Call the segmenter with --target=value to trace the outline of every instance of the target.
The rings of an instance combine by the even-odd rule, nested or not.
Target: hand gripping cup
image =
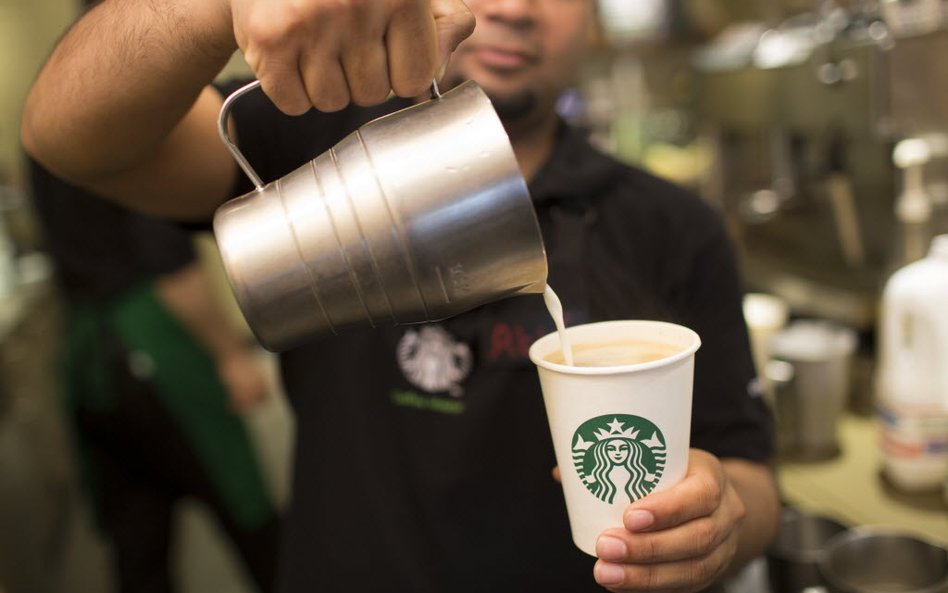
[[[576,366],[563,365],[559,337],[555,332],[536,341],[530,348],[530,359],[537,365],[574,542],[581,551],[594,556],[596,542],[603,529],[623,526],[622,515],[628,505],[650,493],[667,489],[681,480],[686,473],[689,455],[694,358],[701,342],[696,332],[676,324],[654,321],[625,320],[596,323],[567,328]]]

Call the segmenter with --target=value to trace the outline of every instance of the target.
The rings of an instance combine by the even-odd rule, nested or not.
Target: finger
[[[690,456],[688,472],[683,480],[667,490],[652,493],[647,496],[632,503],[627,509],[623,518],[625,527],[630,531],[653,531],[665,529],[702,517],[710,515],[720,506],[727,483],[726,476],[719,461],[711,455],[703,451],[693,450]]]
[[[438,52],[437,59],[440,67],[438,77],[443,76],[443,72],[447,65],[450,55],[464,39],[471,35],[475,27],[475,19],[472,13],[461,0],[432,0],[431,8],[435,18],[436,30],[438,41]]]
[[[601,585],[610,589],[633,592],[642,591],[693,591],[701,589],[717,580],[726,569],[736,547],[736,542],[729,542],[729,546],[720,546],[703,557],[683,561],[654,564],[622,564],[598,560],[594,568],[594,578]]]
[[[555,481],[559,483],[562,483],[561,474],[560,470],[558,466],[555,466],[552,470],[552,476]]]
[[[259,80],[263,91],[279,110],[289,115],[299,115],[309,110],[312,106],[306,89],[297,67],[297,57],[293,55],[271,55],[264,61],[259,60],[255,53],[245,53],[245,58]]]
[[[251,8],[247,14],[238,13],[235,6],[235,35],[245,60],[260,81],[263,91],[280,110],[291,115],[299,115],[312,107],[298,69],[298,57],[300,49],[297,44],[286,40],[293,38],[294,24],[287,19],[274,17]]]
[[[643,564],[651,564],[678,561],[705,556],[720,546],[736,533],[736,525],[723,513],[718,513],[711,516],[697,519],[671,529],[655,532],[631,533],[622,529],[611,529],[604,532],[597,542],[596,551],[599,558],[610,561]]]
[[[299,76],[303,79],[308,100],[310,105],[323,112],[332,112],[342,110],[350,101],[350,97],[347,80],[341,63],[332,55],[307,53],[300,57],[300,63]]]
[[[373,11],[362,10],[356,13],[351,17],[348,37],[341,61],[349,88],[349,94],[353,102],[365,106],[379,104],[387,98],[391,88],[388,70],[388,59],[385,41],[385,21]]]
[[[439,66],[435,20],[423,1],[405,1],[403,8],[393,13],[386,36],[386,46],[388,54],[388,68],[391,87],[395,94],[404,97],[420,96],[429,88]]]

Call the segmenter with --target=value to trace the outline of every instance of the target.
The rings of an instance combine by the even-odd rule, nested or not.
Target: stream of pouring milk
[[[554,321],[560,338],[561,346],[566,364],[570,366],[574,364],[572,349],[565,330],[564,318],[562,305],[558,297],[550,286],[546,285],[543,295],[545,304]]]

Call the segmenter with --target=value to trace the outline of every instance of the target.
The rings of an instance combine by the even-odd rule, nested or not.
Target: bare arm
[[[215,360],[218,373],[229,393],[232,406],[239,411],[245,410],[267,397],[268,388],[265,373],[256,357],[253,347],[245,342],[224,316],[207,274],[201,264],[197,261],[173,273],[160,277],[155,284],[157,297],[172,314],[207,350]]]
[[[774,474],[770,467],[740,459],[725,459],[721,461],[729,483],[735,490],[745,509],[744,519],[739,527],[737,549],[726,572],[733,574],[753,559],[763,554],[777,533],[780,510],[779,495]]]
[[[221,2],[188,2],[145,0],[107,0],[87,13],[64,36],[41,71],[28,96],[22,116],[21,133],[26,150],[59,176],[125,203],[158,214],[204,216],[223,199],[234,169],[216,136],[212,115],[220,105],[213,95],[202,91],[237,47],[228,37],[229,15]]]
[[[365,105],[383,101],[390,88],[403,95],[422,94],[442,61],[473,28],[473,19],[461,0],[137,0],[105,0],[77,22],[56,47],[31,89],[22,115],[21,134],[26,150],[58,176],[139,209],[165,216],[205,218],[226,196],[236,167],[217,136],[216,123],[221,98],[207,87],[238,46],[278,108],[295,115],[313,106],[330,112],[352,101]]]

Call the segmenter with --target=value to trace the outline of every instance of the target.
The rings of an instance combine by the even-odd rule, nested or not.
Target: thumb
[[[463,40],[470,36],[475,26],[475,19],[472,13],[461,0],[433,0],[431,6],[434,17],[438,39],[438,62],[440,66],[437,76],[439,80],[443,75],[451,54]]]

